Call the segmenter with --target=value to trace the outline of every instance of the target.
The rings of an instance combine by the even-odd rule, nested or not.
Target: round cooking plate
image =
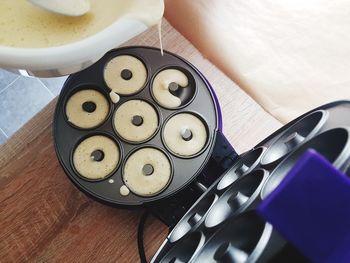
[[[90,67],[69,77],[64,85],[57,103],[54,121],[54,139],[58,158],[67,175],[77,187],[99,201],[112,205],[121,205],[134,206],[159,200],[171,196],[184,188],[193,181],[203,168],[211,155],[215,142],[216,131],[219,127],[218,106],[215,102],[212,91],[200,72],[185,60],[166,51],[163,57],[158,49],[145,47],[128,47],[110,51],[101,59]],[[123,179],[123,168],[130,154],[143,147],[150,147],[165,153],[171,165],[171,180],[161,192],[151,196],[141,196],[126,189]],[[89,180],[79,175],[72,161],[73,151],[82,140],[93,135],[105,135],[118,143],[119,147],[121,160],[115,172],[100,180]],[[205,124],[208,136],[206,144],[198,154],[184,158],[170,151],[162,138],[162,129],[167,119],[176,114],[189,113],[199,117]],[[142,100],[153,106],[158,115],[158,127],[152,135],[139,142],[133,142],[121,137],[116,130],[113,123],[116,110],[122,105],[130,100]],[[93,128],[82,129],[68,122],[65,110],[66,104],[70,97],[78,91],[87,89],[95,89],[108,100],[110,110],[104,122]],[[131,56],[144,64],[147,75],[144,86],[129,94],[125,92],[118,94],[120,98],[117,103],[113,103],[110,97],[111,90],[104,78],[104,71],[108,62],[119,56]],[[187,92],[173,92],[175,78],[171,78],[171,87],[168,87],[174,96],[179,96],[180,100],[184,100],[179,107],[169,109],[159,104],[155,98],[152,89],[154,78],[164,70],[170,69],[178,70],[186,74],[188,81],[187,86],[183,89]],[[129,65],[114,67],[118,70],[114,73],[127,81],[138,75],[137,68]],[[142,116],[142,112],[138,112],[133,119],[134,125],[143,125],[146,121],[146,116]],[[150,174],[150,169],[143,169]]]

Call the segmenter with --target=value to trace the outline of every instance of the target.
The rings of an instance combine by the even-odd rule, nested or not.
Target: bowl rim
[[[95,34],[75,42],[60,46],[43,48],[18,48],[14,47],[0,46],[0,67],[11,68],[24,68],[34,70],[40,70],[55,69],[64,66],[64,67],[76,65],[92,59],[96,60],[111,48],[115,47],[129,39],[139,34],[147,29],[147,25],[142,22],[135,19],[124,17],[122,17],[113,23]]]

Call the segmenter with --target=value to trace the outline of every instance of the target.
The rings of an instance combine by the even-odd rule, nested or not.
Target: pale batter
[[[70,97],[66,105],[66,114],[68,121],[77,126],[81,128],[92,128],[97,126],[101,124],[106,118],[109,112],[109,104],[107,100],[104,95],[97,91],[92,89],[82,90],[77,92]]]
[[[73,163],[75,168],[80,175],[86,178],[91,179],[103,179],[114,171],[118,164],[120,157],[120,152],[118,147],[116,143],[111,139],[105,136],[100,135],[96,135],[86,139],[79,144],[75,150],[73,156]]]
[[[159,123],[158,115],[156,111],[153,106],[146,102],[142,100],[130,100],[121,105],[116,111],[114,117],[114,127],[119,136],[128,141],[135,142],[141,142],[146,140],[153,136],[156,131],[158,127]]]
[[[32,4],[26,0],[0,0],[0,46],[5,46],[29,48],[38,48],[59,46],[75,42],[93,35],[107,27],[119,19],[126,16],[142,21],[148,25],[153,25],[159,21],[163,12],[164,5],[163,1],[155,0],[131,0],[127,1],[117,0],[90,0],[91,8],[87,14],[79,17],[72,17],[55,14],[42,9]]]
[[[203,123],[199,118],[192,114],[186,113],[181,113],[174,116],[169,119],[164,128],[163,135],[164,141],[167,147],[173,152],[181,156],[191,156],[196,154],[201,151],[204,147],[207,141],[208,136],[206,127]]]
[[[140,60],[135,57],[127,55],[121,55],[114,58],[107,63],[104,70],[104,79],[108,87],[113,91],[121,95],[130,95],[135,93],[141,90],[144,86],[146,82],[147,78],[147,71],[144,65]]]
[[[124,182],[129,189],[136,194],[142,196],[151,196],[156,194],[164,190],[169,183],[171,179],[172,170],[170,162],[166,155],[162,151],[152,148],[145,148],[138,150],[131,155],[126,162],[123,173],[123,178]]]
[[[156,101],[162,106],[166,108],[172,109],[180,106],[182,102],[179,97],[172,94],[169,90],[169,85],[172,83],[176,83],[182,88],[188,88],[188,79],[186,75],[182,71],[175,69],[166,69],[157,74],[153,81],[152,90]]]
[[[116,93],[112,91],[109,93],[109,94],[111,101],[115,104],[119,102],[120,98],[120,96]]]
[[[123,185],[120,187],[120,193],[122,196],[126,196],[129,195],[130,191],[127,186]]]

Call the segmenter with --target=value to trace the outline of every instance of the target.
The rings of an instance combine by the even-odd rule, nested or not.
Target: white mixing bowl
[[[98,60],[109,50],[116,47],[135,36],[146,30],[151,24],[146,25],[143,21],[125,17],[121,17],[112,24],[103,30],[89,37],[76,42],[56,47],[42,48],[20,48],[0,46],[0,67],[4,68],[10,71],[17,72],[26,75],[41,77],[54,77],[66,75],[79,71],[89,66]],[[159,20],[160,20],[164,11],[160,9]]]

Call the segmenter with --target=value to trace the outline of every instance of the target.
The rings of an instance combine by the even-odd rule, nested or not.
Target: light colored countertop
[[[91,200],[74,187],[65,175],[56,158],[52,135],[52,121],[56,100],[54,100],[21,129],[6,143],[0,147],[0,261],[10,262],[27,261],[44,262],[138,262],[136,234],[139,217],[142,211],[111,208]],[[191,44],[164,20],[163,25],[164,48],[182,56],[199,68],[212,84],[218,96],[222,109],[225,134],[238,152],[245,152],[282,125],[266,112],[233,82],[200,54]],[[152,217],[146,225],[145,237],[146,251],[149,258],[155,253],[167,234],[167,228]],[[141,45],[158,46],[157,28],[153,28],[129,42],[128,45]]]
[[[282,122],[287,122],[314,108],[332,101],[350,99],[350,76],[349,72],[350,64],[350,2],[346,0],[313,0],[307,1],[285,0],[249,0],[223,0],[219,1],[205,0],[166,0],[165,15],[172,25],[193,43],[196,47],[252,97],[265,109]]]

